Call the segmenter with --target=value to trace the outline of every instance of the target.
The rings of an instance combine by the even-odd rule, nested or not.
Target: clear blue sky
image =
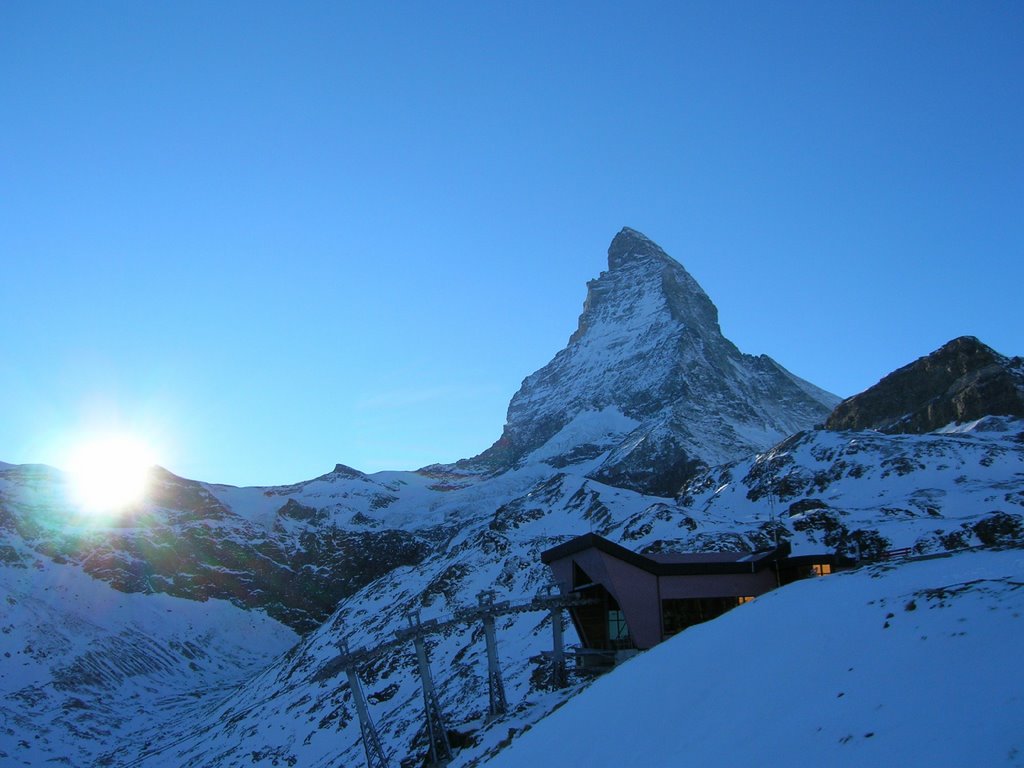
[[[607,243],[623,224],[642,230],[687,267],[719,307],[723,330],[744,352],[769,354],[798,375],[845,397],[957,335],[973,334],[1005,354],[1024,354],[1024,4],[1013,2],[402,3],[54,2],[4,0],[0,13],[0,461],[58,463],[67,437],[110,423],[150,435],[171,471],[234,485],[284,483],[316,476],[340,461],[365,470],[410,468],[476,454],[500,434],[507,402],[522,380],[562,348],[575,327],[588,280],[604,269]]]

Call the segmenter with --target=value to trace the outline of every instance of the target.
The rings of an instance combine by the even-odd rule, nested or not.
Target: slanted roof
[[[774,549],[751,552],[709,552],[676,554],[664,553],[653,555],[639,554],[596,534],[588,533],[577,537],[541,553],[542,563],[549,564],[589,549],[595,549],[657,576],[726,574],[735,573],[754,573],[773,563],[786,558],[791,550],[786,542]]]

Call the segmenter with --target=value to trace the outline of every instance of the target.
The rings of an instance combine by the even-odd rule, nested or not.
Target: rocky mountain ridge
[[[341,600],[395,567],[417,564],[437,543],[432,537],[375,522],[369,513],[392,498],[386,487],[368,479],[341,493],[360,498],[367,512],[347,507],[342,514],[319,501],[316,488],[352,478],[342,474],[281,489],[236,489],[187,480],[155,467],[146,503],[109,527],[97,527],[94,521],[80,519],[66,491],[68,480],[63,473],[47,467],[25,466],[0,469],[0,534],[18,539],[30,549],[28,553],[0,543],[0,562],[19,567],[41,555],[61,564],[69,563],[125,593],[164,594],[195,600],[222,599],[248,609],[260,609],[299,632],[307,632],[319,626]]]
[[[873,387],[840,403],[826,421],[825,428],[837,430],[875,429],[883,432],[920,434],[939,429],[950,423],[961,423],[992,415],[1024,416],[1024,358],[1006,358],[972,337],[955,338],[935,351],[889,374]]]

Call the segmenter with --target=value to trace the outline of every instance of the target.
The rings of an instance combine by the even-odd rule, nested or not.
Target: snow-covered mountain
[[[643,552],[755,548],[787,538],[797,553],[825,548],[872,555],[899,546],[925,551],[1020,539],[1024,481],[1024,422],[1011,416],[991,417],[921,435],[814,430],[836,399],[785,372],[769,358],[745,356],[720,335],[714,305],[684,270],[639,233],[624,229],[611,244],[608,271],[591,283],[578,330],[551,363],[526,380],[511,404],[503,437],[483,454],[455,465],[367,475],[340,464],[322,477],[284,487],[240,488],[186,480],[158,470],[148,500],[112,526],[83,521],[65,493],[63,473],[48,468],[0,466],[0,574],[18,589],[13,602],[0,603],[0,626],[20,627],[4,635],[5,650],[24,667],[18,678],[0,678],[0,703],[9,726],[0,732],[0,761],[34,766],[52,761],[117,766],[361,765],[363,757],[351,694],[335,660],[342,639],[353,648],[381,649],[360,667],[371,710],[394,764],[418,765],[425,751],[422,700],[411,645],[393,645],[411,610],[444,621],[475,605],[480,591],[494,589],[499,600],[529,601],[549,579],[539,552],[588,530]],[[436,683],[462,766],[480,764],[586,684],[582,679],[566,690],[549,690],[550,622],[544,612],[520,612],[498,619],[498,639],[510,716],[486,723],[487,688],[481,625],[472,621],[447,623],[428,640]],[[74,633],[77,620],[66,595],[90,590],[110,601],[120,618],[98,624],[96,644],[66,642],[39,656],[38,637]],[[138,664],[130,686],[61,672],[95,664],[135,643],[160,664]],[[126,717],[116,725],[62,731],[64,708],[103,713],[128,701],[150,713],[147,721]],[[58,573],[72,593],[51,590],[39,610],[24,607],[36,573]],[[194,696],[176,648],[195,645],[208,654],[217,673],[195,670]],[[236,626],[243,616],[261,622],[224,645],[211,627]],[[165,606],[163,622],[129,625],[125,616],[153,605]],[[294,635],[278,621],[303,635],[297,646],[272,659]],[[63,697],[40,701],[36,690],[58,689]],[[203,605],[209,619],[188,618],[194,605]]]
[[[608,250],[608,269],[590,283],[579,325],[566,346],[550,363],[527,378],[511,401],[503,434],[494,445],[464,466],[501,470],[537,459],[559,468],[602,456],[591,474],[602,480],[651,493],[670,494],[698,468],[727,461],[771,444],[796,431],[822,423],[839,399],[788,372],[769,357],[743,354],[721,333],[716,307],[689,273],[646,236],[626,227],[615,236]]]

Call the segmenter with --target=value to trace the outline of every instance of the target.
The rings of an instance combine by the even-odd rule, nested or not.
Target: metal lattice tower
[[[430,763],[435,766],[446,766],[453,756],[447,733],[447,726],[436,693],[429,665],[424,638],[436,621],[421,623],[418,612],[407,614],[410,627],[395,634],[400,640],[409,637],[414,641],[424,701],[424,710],[427,732],[430,744]]]
[[[551,684],[553,688],[564,688],[568,683],[568,677],[565,658],[562,610],[566,603],[565,599],[558,596],[555,585],[548,585],[545,589],[546,595],[538,598],[535,602],[548,608],[552,627],[553,650],[551,655],[552,663]]]
[[[505,714],[508,708],[503,681],[498,659],[495,623],[495,609],[500,607],[495,605],[495,593],[491,591],[482,591],[477,596],[484,628],[488,666],[488,679],[489,703],[488,720],[494,719]]]
[[[424,710],[430,746],[430,761],[435,766],[444,766],[453,758],[445,720],[438,701],[426,654],[425,639],[426,635],[444,632],[455,626],[483,621],[488,649],[489,713],[493,718],[508,710],[497,654],[495,624],[495,617],[538,611],[549,611],[552,626],[553,650],[544,654],[552,659],[552,687],[565,687],[568,683],[563,632],[563,609],[594,604],[596,600],[575,594],[559,594],[555,585],[549,585],[533,598],[522,601],[494,602],[493,592],[478,594],[478,606],[462,608],[445,620],[421,622],[418,612],[406,615],[410,626],[396,632],[394,640],[381,643],[373,648],[349,652],[346,644],[341,644],[341,653],[327,662],[312,678],[316,681],[326,681],[345,671],[357,706],[368,768],[383,768],[389,765],[376,730],[369,716],[365,698],[355,669],[356,665],[392,653],[412,639],[415,645],[424,699]]]
[[[556,688],[564,688],[567,684],[567,675],[564,648],[562,606],[551,606],[550,612],[553,636],[553,650],[552,685]]]
[[[390,764],[384,751],[377,730],[369,714],[367,703],[362,686],[355,668],[356,662],[360,656],[358,652],[354,654],[350,653],[347,642],[343,640],[338,644],[342,654],[341,664],[346,674],[357,712],[360,725],[362,739],[368,768],[390,768]]]

